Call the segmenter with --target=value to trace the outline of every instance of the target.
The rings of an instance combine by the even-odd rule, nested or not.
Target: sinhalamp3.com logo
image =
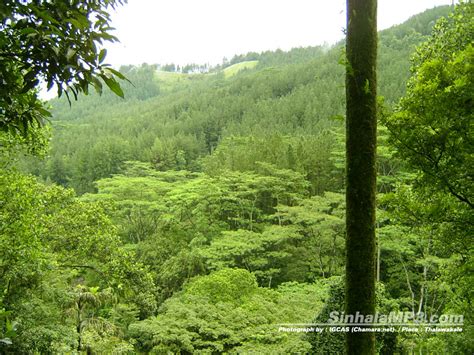
[[[426,314],[423,312],[391,312],[388,314],[379,313],[371,314],[362,314],[358,312],[354,314],[348,314],[338,311],[331,311],[327,322],[321,323],[289,324],[278,324],[278,330],[282,332],[317,332],[322,333],[323,331],[332,332],[463,332],[464,316],[455,314]]]

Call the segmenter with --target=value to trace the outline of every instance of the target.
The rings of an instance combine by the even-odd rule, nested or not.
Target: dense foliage
[[[102,46],[104,41],[116,41],[115,37],[110,34],[110,16],[107,10],[123,3],[123,0],[68,1],[57,0],[49,1],[12,1],[6,0],[0,6],[0,75],[2,82],[0,89],[0,130],[15,136],[19,135],[27,136],[29,131],[36,126],[42,126],[46,118],[52,116],[38,96],[38,89],[42,81],[49,90],[56,86],[59,97],[64,92],[68,98],[71,93],[77,99],[78,93],[88,93],[89,85],[94,86],[97,91],[102,92],[102,81],[117,94],[124,95],[115,77],[124,78],[122,74],[105,64],[106,51]]]
[[[344,148],[344,68],[339,63],[342,43],[330,48],[310,48],[242,55],[202,74],[198,65],[179,71],[151,65],[121,67],[121,73],[131,80],[123,85],[125,100],[110,93],[84,95],[70,107],[65,98],[52,100],[51,133],[35,128],[28,137],[0,136],[0,352],[5,353],[252,353],[325,353],[343,348],[340,334],[320,338],[279,331],[280,325],[326,322],[330,310],[342,309],[345,243]],[[379,91],[385,98],[378,105],[377,268],[379,311],[422,311],[428,314],[464,314],[464,334],[403,333],[387,334],[377,340],[379,352],[472,353],[472,205],[472,180],[469,176],[473,136],[470,131],[472,79],[472,4],[460,5],[454,15],[437,23],[429,36],[436,19],[450,11],[449,7],[436,8],[379,34]],[[409,58],[418,45],[410,74]],[[25,155],[27,150],[43,157]]]

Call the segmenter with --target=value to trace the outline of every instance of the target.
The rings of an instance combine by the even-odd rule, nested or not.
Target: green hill
[[[224,69],[215,68],[208,74],[188,74],[157,71],[154,65],[124,66],[120,69],[133,83],[124,83],[125,101],[105,92],[101,98],[95,92],[73,103],[71,109],[66,100],[53,100],[53,136],[49,158],[44,162],[22,160],[22,167],[48,180],[75,188],[78,193],[94,191],[94,181],[120,171],[123,162],[130,160],[148,162],[158,170],[176,169],[203,170],[202,159],[219,149],[219,145],[234,136],[247,137],[317,137],[325,132],[339,130],[343,123],[332,118],[344,115],[344,69],[340,62],[343,44],[339,43],[331,48],[316,47],[295,49],[288,52],[279,51],[248,54],[234,57]],[[402,96],[409,73],[409,58],[416,45],[423,41],[436,18],[449,12],[448,6],[427,11],[410,19],[405,23],[380,32],[379,59],[379,92],[389,104],[395,103]],[[336,134],[324,137],[325,145],[334,146]],[[301,163],[299,169],[312,179],[311,174]],[[297,144],[287,143],[287,149],[298,150]],[[319,165],[329,165],[329,156]],[[289,166],[287,162],[281,164],[285,167]]]

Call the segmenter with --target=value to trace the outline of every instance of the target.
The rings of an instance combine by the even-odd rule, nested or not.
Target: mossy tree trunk
[[[347,57],[346,76],[346,204],[346,227],[347,231],[346,246],[346,314],[359,314],[367,315],[375,313],[375,271],[376,267],[375,248],[375,216],[376,170],[375,164],[376,148],[376,59],[377,55],[376,0],[347,0],[347,32],[346,53]],[[347,333],[346,349],[348,354],[375,354],[375,337],[371,332]]]

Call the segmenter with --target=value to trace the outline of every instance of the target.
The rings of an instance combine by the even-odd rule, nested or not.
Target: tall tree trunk
[[[346,243],[346,314],[358,314],[369,315],[375,313],[375,271],[376,267],[375,248],[375,211],[376,177],[375,161],[376,151],[376,73],[377,39],[376,20],[377,0],[347,0],[347,32],[346,53],[347,57],[346,74],[346,211],[346,228],[347,232]],[[373,332],[349,333],[346,339],[346,349],[348,354],[375,354],[375,338]]]

